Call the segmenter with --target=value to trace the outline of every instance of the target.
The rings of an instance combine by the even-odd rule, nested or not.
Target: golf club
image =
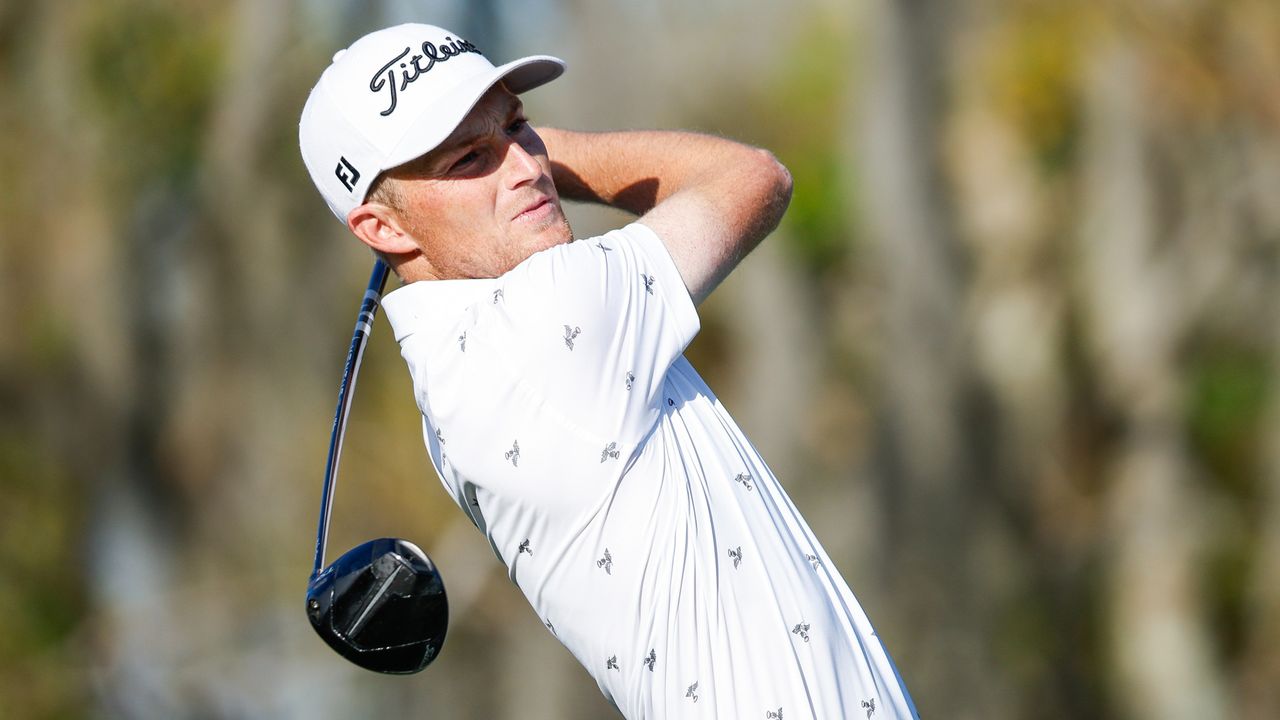
[[[387,264],[376,260],[360,309],[346,361],[330,441],[318,527],[314,569],[307,588],[306,612],[309,620],[321,638],[343,657],[366,669],[389,674],[410,674],[422,670],[439,654],[448,626],[448,605],[443,582],[434,564],[419,547],[403,539],[383,538],[366,542],[344,553],[332,565],[324,566],[328,527],[342,445],[360,365],[389,271]]]

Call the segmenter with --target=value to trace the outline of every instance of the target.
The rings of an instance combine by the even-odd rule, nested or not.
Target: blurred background
[[[336,50],[377,26],[416,19],[452,27],[499,61],[538,51],[565,57],[568,76],[525,97],[534,122],[580,129],[681,127],[722,134],[771,148],[795,174],[794,202],[783,224],[702,307],[703,332],[687,353],[769,460],[876,624],[926,718],[1280,718],[1280,34],[1280,5],[1272,0],[1135,0],[1086,3],[1027,0],[471,0],[397,1],[50,0],[0,3],[0,431],[0,718],[613,718],[592,681],[541,625],[482,540],[441,488],[424,452],[408,373],[381,318],[365,360],[338,486],[331,550],[387,534],[415,539],[440,563],[453,600],[450,635],[440,659],[418,677],[381,677],[346,664],[314,635],[303,613],[327,442],[342,364],[371,258],[332,217],[309,182],[297,152],[296,121],[310,87]],[[587,237],[625,220],[607,211],[569,208],[578,236]]]

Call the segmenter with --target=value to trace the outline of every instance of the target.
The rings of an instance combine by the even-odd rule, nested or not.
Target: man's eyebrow
[[[490,134],[487,122],[484,130],[468,133],[458,137],[447,140],[436,148],[436,152],[441,154],[456,150],[469,145]],[[518,98],[513,98],[508,105],[504,114],[503,126],[513,118],[523,113],[523,102]]]

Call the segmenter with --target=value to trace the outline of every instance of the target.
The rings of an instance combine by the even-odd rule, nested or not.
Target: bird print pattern
[[[743,570],[744,554],[742,545],[725,546],[725,555],[732,564],[732,569],[744,574],[731,576],[742,580],[752,576],[748,570]],[[802,621],[778,629],[792,636],[795,643],[810,643],[812,628],[810,623]],[[608,546],[593,560],[597,570],[608,576],[612,576],[616,560]],[[581,326],[564,323],[562,339],[568,351],[573,351],[582,333]],[[609,441],[599,452],[599,463],[603,464],[622,457],[618,441]],[[732,481],[746,492],[755,492],[756,479],[751,472],[743,471],[733,476]],[[701,688],[699,680],[695,679],[684,688],[683,700],[697,704],[705,690]],[[509,449],[503,451],[504,458],[514,468],[519,468],[522,452],[518,440],[513,440]],[[641,660],[642,668],[656,674],[658,656],[657,649],[653,646]],[[606,672],[621,672],[618,653],[614,652],[600,658]],[[646,295],[654,295],[655,276],[642,272],[639,277]],[[784,705],[780,705],[762,710],[765,720],[782,720]],[[876,698],[861,699],[861,707],[869,720],[877,712]],[[518,544],[517,556],[526,554],[533,558],[532,539],[525,536]],[[622,380],[626,391],[632,391],[637,381],[636,371],[625,370]],[[805,560],[817,571],[823,563],[814,553],[803,553]],[[491,293],[492,304],[497,305],[505,300],[503,288],[496,288]],[[466,353],[467,333],[463,332],[457,338],[459,350]],[[446,442],[443,432],[438,426],[434,431],[435,438],[442,449]],[[544,626],[555,636],[557,630],[548,616],[543,621]],[[613,252],[613,248],[598,242],[595,246],[605,253]],[[668,396],[665,404],[674,408],[675,401]],[[478,499],[473,504],[478,508]]]
[[[581,332],[580,327],[570,327],[567,323],[564,327],[564,342],[571,352],[574,348],[574,344],[575,340]]]

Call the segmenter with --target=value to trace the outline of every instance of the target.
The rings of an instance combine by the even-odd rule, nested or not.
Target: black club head
[[[307,615],[316,631],[334,650],[355,664],[373,671],[395,674],[413,674],[426,667],[439,653],[447,631],[448,611],[445,589],[436,567],[420,548],[402,539],[383,538],[364,543],[347,552],[311,579],[307,591]]]

